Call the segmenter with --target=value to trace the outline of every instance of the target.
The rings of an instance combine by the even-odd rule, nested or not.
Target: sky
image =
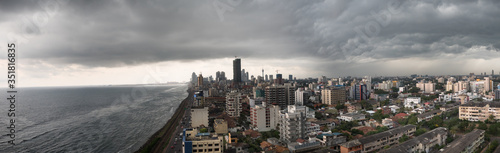
[[[215,77],[215,71],[225,71],[228,78],[232,80],[232,61],[236,56],[242,59],[242,68],[257,77],[263,68],[266,74],[291,74],[298,78],[326,76],[331,77],[354,76],[407,76],[412,74],[445,75],[491,72],[500,73],[500,2],[493,0],[348,0],[271,0],[175,0],[88,0],[84,1],[70,0],[1,0],[0,6],[0,50],[7,50],[7,43],[17,43],[17,85],[22,86],[61,86],[160,83],[189,80],[193,72]],[[7,55],[5,51],[1,56],[0,75],[7,76]],[[7,77],[1,77],[0,81],[6,82]]]

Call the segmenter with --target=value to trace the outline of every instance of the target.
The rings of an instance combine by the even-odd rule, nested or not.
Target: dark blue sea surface
[[[171,117],[181,102],[187,95],[187,85],[181,84],[179,85],[147,86],[116,86],[72,87],[53,87],[19,88],[16,97],[15,125],[16,129],[14,147],[6,142],[12,140],[6,135],[10,133],[8,129],[10,119],[7,115],[9,107],[6,90],[2,90],[2,100],[0,100],[0,152],[129,152],[136,151],[149,137],[163,126]]]

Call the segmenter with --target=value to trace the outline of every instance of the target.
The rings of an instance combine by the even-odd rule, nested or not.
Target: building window
[[[209,152],[212,152],[212,149],[208,149]]]
[[[193,152],[197,152],[196,148],[195,150],[194,148]]]
[[[212,144],[208,144],[208,146],[214,146]]]
[[[219,144],[215,144],[215,146],[219,146]]]
[[[215,148],[214,152],[215,151],[219,151],[219,148]]]

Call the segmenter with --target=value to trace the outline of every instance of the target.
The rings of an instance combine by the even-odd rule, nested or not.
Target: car
[[[178,143],[174,142],[174,146],[175,145]]]
[[[171,149],[174,149],[176,147],[172,146],[171,145]]]

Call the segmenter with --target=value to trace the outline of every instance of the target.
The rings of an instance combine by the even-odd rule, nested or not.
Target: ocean
[[[8,114],[9,104],[5,88],[2,93],[3,100],[0,101],[0,152],[97,152],[101,153],[112,152],[133,152],[137,150],[147,141],[149,137],[162,127],[171,117],[183,99],[187,97],[187,84],[178,85],[146,86],[101,86],[79,87],[38,87],[17,89],[15,118],[15,146],[9,144],[9,131],[8,126],[10,126]]]

